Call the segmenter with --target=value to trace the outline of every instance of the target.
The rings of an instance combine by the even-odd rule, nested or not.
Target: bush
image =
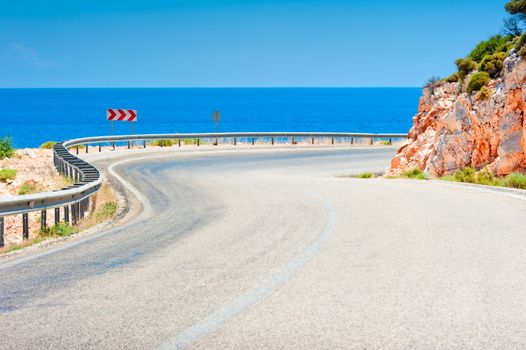
[[[49,227],[41,228],[39,234],[40,237],[64,237],[69,236],[73,234],[77,231],[75,227],[74,227],[70,224],[66,222],[61,222]]]
[[[425,174],[419,169],[417,168],[414,169],[406,171],[401,174],[401,177],[412,179],[425,180],[426,178]]]
[[[0,138],[0,160],[5,158],[9,158],[13,156],[15,152],[15,150],[12,144],[12,139],[9,137],[3,137],[5,138]]]
[[[112,217],[116,214],[117,208],[117,203],[115,202],[109,202],[104,204],[102,208],[101,208],[97,211],[96,216],[98,222],[106,220]]]
[[[457,170],[455,173],[454,176],[455,181],[465,183],[475,183],[475,170],[471,167],[467,167],[461,170]]]
[[[486,72],[477,72],[472,75],[467,87],[467,92],[470,93],[478,91],[480,91],[482,87],[489,83],[491,79],[490,78],[489,74]]]
[[[488,55],[492,55],[495,53],[501,52],[505,53],[511,48],[512,44],[513,36],[509,36],[495,35],[487,40],[479,43],[471,52],[467,57],[477,62],[481,62],[484,57]]]
[[[477,69],[478,66],[476,62],[469,58],[467,59],[461,59],[463,58],[455,60],[455,64],[457,65],[458,70],[458,74],[459,80],[464,80],[464,79],[468,74]]]
[[[503,62],[506,57],[506,54],[502,52],[499,52],[492,55],[487,55],[483,58],[479,68],[480,71],[487,72],[491,78],[495,78],[501,74],[503,67]]]
[[[478,100],[483,101],[488,100],[491,96],[491,91],[485,86],[483,86],[480,91],[476,94],[475,99]]]
[[[159,140],[152,140],[149,144],[152,146],[161,146],[166,147],[173,146],[176,142],[176,140],[170,139],[163,139]]]
[[[458,82],[459,80],[459,73],[457,72],[451,75],[447,78],[446,79],[447,82],[450,83]]]
[[[526,189],[526,175],[524,175],[520,173],[512,173],[504,178],[503,181],[503,185],[507,187],[515,188],[520,189]]]
[[[41,188],[36,183],[30,182],[25,182],[25,183],[21,185],[18,191],[18,195],[25,195],[32,194],[36,193],[41,192]]]
[[[497,185],[498,183],[494,175],[489,169],[486,167],[476,173],[475,179],[475,183],[482,185],[493,186]]]
[[[366,173],[359,174],[357,177],[357,178],[364,179],[369,179],[374,178],[374,174],[369,172],[364,172]]]
[[[41,144],[39,148],[44,149],[52,149],[55,144],[56,146],[57,142],[53,141],[46,141],[45,143]]]
[[[13,180],[16,178],[17,174],[17,170],[13,169],[0,169],[0,182],[6,182],[6,180]]]

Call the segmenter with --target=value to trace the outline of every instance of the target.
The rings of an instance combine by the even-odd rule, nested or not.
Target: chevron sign
[[[123,121],[136,122],[137,120],[137,111],[135,110],[121,109],[108,109],[107,112],[107,120],[114,121]]]

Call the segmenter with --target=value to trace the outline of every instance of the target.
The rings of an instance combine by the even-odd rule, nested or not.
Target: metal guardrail
[[[63,221],[75,224],[82,218],[89,209],[90,199],[102,186],[102,179],[99,170],[90,164],[72,154],[68,149],[76,146],[76,153],[79,153],[79,145],[86,145],[86,152],[89,152],[89,144],[98,143],[101,152],[101,144],[111,142],[115,148],[115,143],[128,141],[128,149],[133,141],[143,141],[146,148],[146,141],[155,140],[180,140],[191,139],[197,139],[197,146],[200,139],[215,139],[217,145],[220,139],[233,139],[235,146],[238,139],[250,139],[252,144],[258,139],[270,140],[273,145],[276,139],[288,139],[294,144],[297,139],[306,138],[311,138],[313,144],[316,138],[331,139],[333,145],[336,139],[350,139],[352,144],[354,139],[361,138],[376,139],[402,139],[407,138],[407,134],[391,133],[387,134],[319,132],[241,132],[239,133],[204,133],[182,134],[156,134],[134,135],[104,136],[80,138],[71,140],[56,144],[53,149],[55,167],[63,175],[73,180],[74,184],[61,190],[30,195],[22,195],[0,199],[0,248],[4,245],[3,235],[5,228],[4,217],[22,214],[23,232],[24,239],[29,238],[29,230],[28,213],[37,211],[41,211],[41,227],[47,227],[47,210],[55,209],[55,223],[60,222],[60,209],[63,208]]]

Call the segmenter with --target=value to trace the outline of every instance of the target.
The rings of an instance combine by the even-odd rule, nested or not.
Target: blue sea
[[[135,133],[168,133],[215,132],[215,125],[212,119],[212,111],[217,110],[221,113],[219,132],[260,131],[316,131],[390,133],[406,133],[412,124],[412,116],[416,114],[421,88],[223,88],[216,89],[184,88],[139,88],[113,89],[0,89],[0,136],[11,136],[16,147],[36,147],[48,140],[60,141],[76,137],[110,135],[110,124],[106,119],[106,108],[138,109],[138,122],[133,125]],[[130,134],[131,123],[115,122],[113,134]]]

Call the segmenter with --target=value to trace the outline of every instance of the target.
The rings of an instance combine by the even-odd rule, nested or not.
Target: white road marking
[[[326,210],[327,214],[326,224],[315,241],[309,246],[298,256],[291,261],[280,271],[251,291],[235,300],[230,304],[220,309],[206,317],[202,321],[187,329],[159,348],[163,350],[174,349],[184,349],[200,338],[218,329],[224,323],[238,315],[247,309],[252,305],[268,295],[274,288],[288,280],[301,268],[308,262],[322,249],[324,245],[331,237],[335,226],[336,220],[335,210],[332,204],[320,198],[315,197],[316,200],[322,203]]]

